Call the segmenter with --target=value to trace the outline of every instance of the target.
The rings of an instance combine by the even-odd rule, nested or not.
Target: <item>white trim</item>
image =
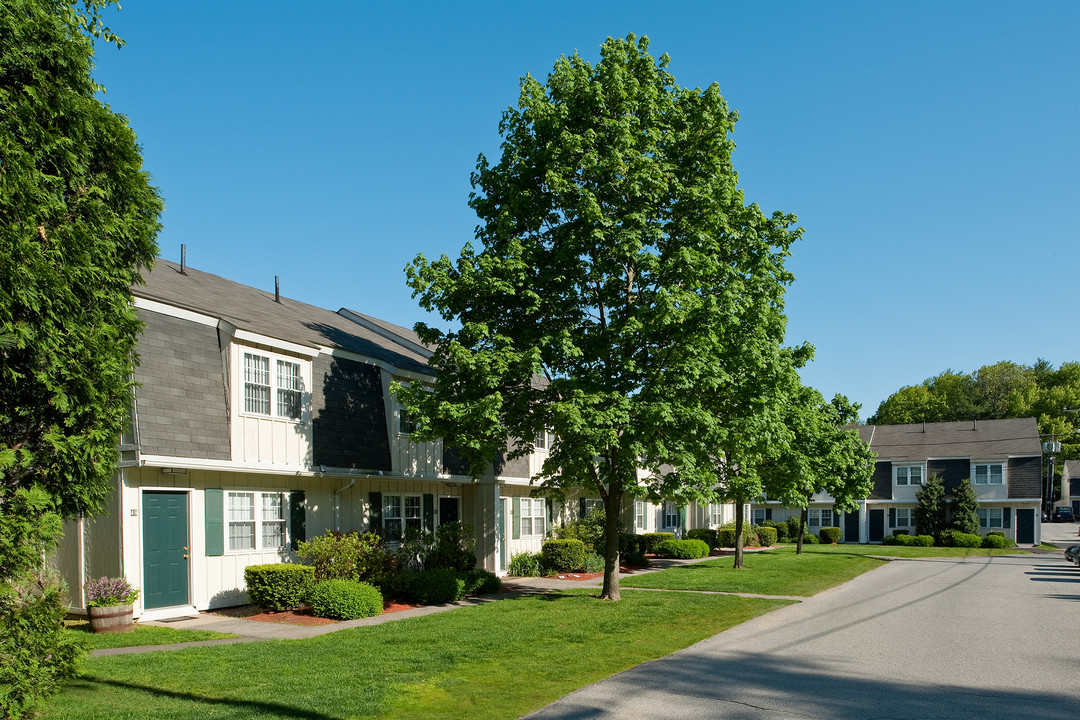
[[[275,338],[242,329],[236,329],[232,336],[235,340],[269,346],[297,354],[312,359],[320,354],[320,349],[316,346],[309,346]]]
[[[393,376],[426,383],[434,382],[434,374],[426,374],[400,369],[388,362],[375,358],[339,348],[333,348],[326,346],[319,346],[320,353],[334,357],[341,358],[376,366],[388,372]]]
[[[134,307],[207,326],[218,326],[219,318],[212,316],[142,297],[134,296]]]
[[[142,619],[148,612],[154,613],[166,610],[174,613],[176,608],[185,608],[190,607],[194,610],[193,600],[195,595],[195,558],[198,557],[194,541],[193,502],[195,493],[193,488],[145,486],[136,486],[138,510],[137,520],[139,544],[138,550],[139,586],[141,592],[138,601],[141,612],[138,618]],[[185,495],[187,536],[186,542],[187,554],[187,591],[189,603],[169,608],[153,608],[148,611],[145,606],[145,594],[147,583],[147,570],[145,562],[145,495],[149,493],[181,493]],[[168,614],[167,618],[181,616],[178,614]]]
[[[138,617],[138,621],[155,621],[168,620],[186,617],[198,617],[200,614],[193,604],[184,605],[162,608],[156,608],[148,610],[144,610]]]
[[[361,316],[357,313],[346,308],[340,308],[338,314],[355,323],[386,339],[390,340],[396,344],[426,357],[431,357],[434,353],[429,349],[380,325],[376,324]]]

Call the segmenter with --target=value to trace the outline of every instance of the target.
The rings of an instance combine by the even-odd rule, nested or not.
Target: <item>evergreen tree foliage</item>
[[[0,403],[0,647],[35,648],[31,654],[0,652],[2,664],[22,680],[1,694],[3,710],[13,718],[31,712],[39,698],[73,669],[73,654],[55,630],[64,609],[55,581],[42,572],[41,558],[59,539],[61,518],[96,512],[106,496],[115,467],[117,445],[129,406],[138,323],[131,301],[130,287],[154,260],[162,201],[143,170],[135,135],[124,120],[94,95],[100,88],[91,77],[94,38],[122,44],[102,23],[100,13],[109,0],[76,3],[62,0],[5,0],[0,11]]]
[[[930,535],[937,538],[941,531],[946,528],[946,505],[944,481],[940,475],[933,473],[928,476],[924,485],[916,493],[917,506],[912,510],[914,524],[918,535]]]
[[[782,296],[792,277],[784,267],[790,244],[801,234],[790,214],[767,215],[744,198],[731,162],[733,126],[737,119],[714,84],[703,90],[679,87],[667,69],[669,58],[649,55],[647,38],[631,36],[604,41],[595,65],[576,54],[560,58],[544,83],[528,75],[521,80],[518,104],[502,113],[502,157],[493,164],[481,155],[472,177],[479,249],[467,244],[457,260],[416,258],[407,270],[409,284],[425,309],[439,313],[455,329],[444,331],[418,324],[417,333],[434,347],[435,386],[394,388],[418,420],[417,439],[445,438],[479,475],[501,452],[513,457],[530,453],[538,431],[555,431],[547,462],[537,478],[551,494],[584,487],[604,500],[605,512],[605,599],[618,600],[618,545],[626,496],[712,498],[716,472],[711,457],[703,457],[685,429],[699,427],[702,398],[717,397],[742,407],[768,408],[770,402],[747,374],[765,376],[779,362],[785,322]],[[639,479],[639,466],[652,472],[644,485]],[[727,431],[731,436],[747,429],[735,423]],[[723,412],[706,419],[719,427]]]
[[[978,498],[971,484],[969,479],[964,479],[957,487],[949,501],[949,514],[951,518],[950,527],[963,533],[978,534],[980,530],[978,511],[979,505]]]

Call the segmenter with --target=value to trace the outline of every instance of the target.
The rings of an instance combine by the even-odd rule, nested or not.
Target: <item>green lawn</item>
[[[725,557],[622,580],[622,587],[660,588],[665,589],[749,593],[769,595],[810,596],[851,579],[886,562],[869,556],[909,557],[962,557],[974,555],[1011,554],[1018,550],[947,548],[932,548],[851,544],[847,545],[806,545],[802,555],[796,555],[794,546],[785,546],[763,551],[747,552],[742,570],[734,570],[732,557]]]
[[[299,718],[317,720],[344,718],[516,718],[583,686],[646,661],[661,657],[783,605],[787,601],[629,590],[619,603],[600,602],[586,590],[512,599],[369,627],[341,631],[309,640],[260,642],[97,658],[85,661],[83,676],[65,686],[47,705],[44,720],[111,718]]]
[[[69,621],[65,623],[68,631],[86,638],[91,649],[100,649],[149,645],[157,645],[198,641],[235,637],[235,635],[202,630],[185,630],[158,626],[136,625],[133,631],[125,633],[92,633],[88,621]]]

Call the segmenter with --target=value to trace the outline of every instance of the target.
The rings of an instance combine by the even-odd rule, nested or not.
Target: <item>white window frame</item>
[[[985,529],[989,530],[994,529],[1003,529],[1004,508],[998,507],[981,507],[976,510],[979,518],[980,529]]]
[[[635,510],[635,529],[643,532],[647,530],[647,519],[648,515],[647,508],[648,504],[644,501],[640,500],[636,500],[634,504]]]
[[[709,523],[710,528],[720,526],[723,522],[723,505],[720,503],[711,503],[708,505]]]
[[[970,476],[972,485],[988,486],[999,485],[1003,487],[1007,485],[1006,472],[1007,474],[1007,462],[1003,461],[980,461],[982,462],[972,462]],[[998,480],[994,482],[994,478],[991,468],[994,467],[1000,468]],[[979,469],[984,469],[985,479],[981,483],[978,479]]]
[[[893,465],[893,475],[894,485],[899,486],[920,486],[924,484],[926,479],[925,467],[921,464],[907,464],[903,465]],[[912,470],[917,470],[919,477],[917,482],[912,481]]]
[[[753,525],[757,526],[766,520],[766,508],[752,508],[753,521],[752,519]]]
[[[602,499],[598,498],[585,498],[584,501],[585,516],[587,516],[597,509],[604,509],[604,504]]]
[[[903,507],[901,508],[895,508],[896,527],[901,528],[909,528],[913,526],[911,508]],[[905,514],[902,520],[901,518],[901,513]]]
[[[545,537],[546,531],[546,501],[542,498],[534,498],[522,497],[519,503],[520,538]],[[526,521],[528,525],[528,531],[526,531]]]
[[[401,542],[404,538],[405,530],[411,528],[423,528],[423,501],[422,494],[416,493],[391,493],[382,493],[382,527],[387,543],[394,543]],[[390,530],[396,524],[397,528],[396,533]]]
[[[673,501],[665,501],[663,507],[663,527],[666,529],[676,529],[680,527],[679,523],[680,515],[678,503]]]
[[[836,520],[832,509],[826,508],[808,508],[807,528],[815,527],[819,529],[823,527],[836,527],[832,520]],[[830,522],[826,523],[824,522],[826,514]]]
[[[226,553],[231,554],[248,554],[280,551],[288,547],[290,530],[288,521],[289,515],[289,495],[287,491],[273,490],[257,490],[242,488],[225,490],[225,517]],[[237,547],[233,529],[245,525],[250,526],[252,547]],[[266,546],[267,529],[270,524],[280,525],[281,545]],[[267,501],[273,502],[276,495],[279,509],[278,517],[270,517],[266,515]],[[235,502],[242,497],[248,497],[252,500],[250,507],[240,506]],[[241,517],[241,510],[251,510],[243,514],[247,517]]]
[[[266,418],[293,423],[303,422],[304,410],[309,394],[307,389],[310,364],[308,360],[247,347],[241,347],[239,355],[239,409],[241,415],[256,418]],[[249,385],[268,389],[269,412],[249,409],[248,390]],[[265,361],[265,379],[249,372],[249,357],[253,360]],[[284,405],[293,394],[297,394],[295,402],[297,412],[296,416],[281,411]],[[282,374],[283,367],[292,365],[296,368],[296,376]]]

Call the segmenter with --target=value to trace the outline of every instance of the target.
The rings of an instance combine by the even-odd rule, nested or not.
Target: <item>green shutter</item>
[[[551,536],[551,528],[553,521],[553,500],[550,498],[546,498],[546,536]]]
[[[1011,521],[1012,509],[1008,507],[1004,507],[1002,510],[1002,525],[1003,529],[1011,529]]]
[[[586,498],[579,498],[579,518],[586,518]]]
[[[514,497],[512,500],[512,539],[519,539],[521,534],[521,524],[520,520],[521,516],[520,501],[520,497]]]
[[[434,531],[435,524],[434,521],[434,494],[423,494],[423,525],[425,530],[430,531]]]
[[[679,508],[678,521],[678,528],[682,529],[686,528],[687,510],[685,506]]]
[[[224,554],[224,495],[222,489],[205,489],[204,494],[204,505],[205,551],[207,556],[220,556]]]
[[[896,528],[896,512],[895,508],[889,508],[889,528]]]
[[[369,493],[370,513],[370,530],[376,533],[382,529],[382,507],[381,492],[374,491]]]
[[[765,511],[765,518],[768,522],[772,520],[772,509],[770,508],[766,508]]]
[[[296,551],[299,543],[306,540],[306,517],[305,492],[301,490],[297,490],[290,493],[290,524],[291,550]]]

